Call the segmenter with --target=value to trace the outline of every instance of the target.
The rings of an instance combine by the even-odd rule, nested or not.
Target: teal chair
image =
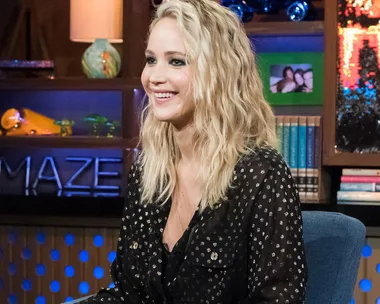
[[[87,296],[77,299],[67,302],[63,303],[65,304],[69,304],[80,303],[80,302],[85,300],[93,296],[94,295],[91,295]]]
[[[305,250],[308,270],[308,281],[306,293],[306,304],[349,304],[352,298],[355,284],[357,278],[358,270],[361,257],[361,251],[365,243],[366,230],[364,225],[358,220],[342,214],[333,212],[311,211],[302,211],[303,218]],[[65,303],[70,304],[78,303],[92,296],[92,295]]]
[[[340,213],[315,211],[304,211],[303,214],[305,251],[306,255],[308,270],[308,282],[306,292],[306,304],[348,304],[351,302],[358,273],[362,249],[365,243],[366,230],[364,225],[358,220]]]

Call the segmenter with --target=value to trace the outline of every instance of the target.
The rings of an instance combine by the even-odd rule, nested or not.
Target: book
[[[276,134],[278,141],[278,149],[281,155],[283,154],[283,140],[283,124],[284,126],[283,120],[283,116],[276,116]]]
[[[290,157],[289,166],[294,180],[297,185],[298,185],[298,136],[298,117],[296,116],[291,116],[290,119],[290,142],[289,149]]]
[[[337,194],[337,200],[342,201],[379,201],[380,203],[380,192],[373,192],[353,191],[349,192],[347,191],[338,191]]]
[[[284,160],[287,164],[289,167],[290,159],[290,117],[288,116],[284,116],[283,119],[283,156]]]
[[[380,183],[341,183],[340,186],[340,190],[343,191],[348,191],[375,192],[380,192]]]
[[[375,202],[369,201],[349,201],[339,200],[338,199],[337,204],[342,205],[357,205],[374,206],[379,206],[380,204],[380,200],[379,202],[373,201]]]
[[[315,122],[314,117],[307,117],[307,123],[306,128],[307,132],[306,143],[306,199],[311,201],[314,197],[314,177],[313,177],[315,165]]]
[[[313,171],[313,194],[312,196],[314,200],[319,200],[319,183],[321,163],[321,149],[322,145],[321,140],[321,117],[319,116],[315,116],[314,119],[315,128],[314,135],[314,158],[315,156]]]
[[[298,185],[299,193],[301,200],[305,200],[306,198],[306,169],[307,155],[306,157],[307,151],[307,128],[306,123],[307,125],[307,120],[306,116],[300,116],[299,118],[298,133]]]
[[[380,183],[380,176],[348,176],[345,175],[341,176],[341,183]]]
[[[299,194],[301,201],[310,201],[317,202],[320,198],[319,188],[321,169],[321,116],[300,116],[280,115],[276,117],[276,134],[278,141],[278,149],[284,160],[289,167],[295,183],[298,189]]]
[[[342,171],[343,176],[344,175],[353,176],[380,176],[380,169],[357,169],[349,168],[344,168]]]

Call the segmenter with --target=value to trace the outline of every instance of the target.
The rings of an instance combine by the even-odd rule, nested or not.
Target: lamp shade
[[[122,43],[122,25],[123,11],[122,0],[70,0],[70,40],[77,42],[94,42],[95,39],[108,39],[109,42],[116,43]]]

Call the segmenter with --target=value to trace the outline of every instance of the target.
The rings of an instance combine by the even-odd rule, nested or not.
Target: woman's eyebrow
[[[184,56],[186,55],[182,52],[178,51],[167,51],[163,54],[165,54],[165,56],[177,55]],[[148,49],[144,52],[149,55],[154,55],[154,52]]]

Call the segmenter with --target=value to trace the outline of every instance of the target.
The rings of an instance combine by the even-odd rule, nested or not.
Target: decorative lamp
[[[123,7],[122,0],[70,0],[70,40],[76,42],[85,42],[93,44],[84,52],[82,58],[82,67],[83,71],[88,78],[113,78],[117,76],[120,70],[121,64],[121,59],[119,53],[110,43],[122,43],[122,29]]]

